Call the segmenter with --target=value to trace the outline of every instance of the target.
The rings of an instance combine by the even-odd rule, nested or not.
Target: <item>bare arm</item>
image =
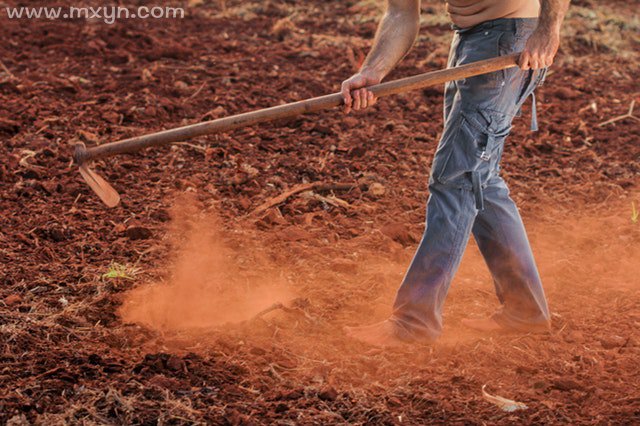
[[[372,47],[359,72],[344,82],[341,89],[345,103],[345,109],[347,113],[352,109],[358,110],[374,104],[376,100],[373,94],[365,88],[380,82],[401,60],[411,48],[419,32],[420,0],[387,0],[387,9],[379,25]]]
[[[559,47],[561,26],[570,4],[570,0],[541,0],[541,8],[538,26],[528,40],[525,48],[519,60],[519,64],[522,69],[537,69],[551,66]]]

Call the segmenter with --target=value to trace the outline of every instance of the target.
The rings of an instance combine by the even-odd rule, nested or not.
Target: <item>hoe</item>
[[[90,167],[92,161],[98,159],[120,154],[130,153],[149,147],[166,145],[205,135],[218,133],[273,120],[293,117],[336,107],[343,104],[343,96],[339,93],[327,95],[287,104],[240,114],[128,139],[87,148],[82,142],[75,145],[74,160],[79,166],[81,175],[88,185],[109,208],[119,205],[120,196],[114,188],[94,171]],[[426,73],[372,86],[367,88],[378,97],[391,95],[441,84],[451,81],[467,78],[516,66],[519,54],[512,54],[455,67]]]

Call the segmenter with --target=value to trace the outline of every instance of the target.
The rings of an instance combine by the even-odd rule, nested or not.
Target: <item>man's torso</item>
[[[447,0],[447,10],[453,23],[462,28],[470,27],[489,20],[504,18],[527,18],[538,17],[540,7],[539,0]]]

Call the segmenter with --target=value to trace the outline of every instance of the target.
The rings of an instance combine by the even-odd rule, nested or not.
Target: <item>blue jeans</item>
[[[472,233],[493,277],[498,298],[502,305],[493,318],[506,328],[523,329],[545,326],[549,323],[549,313],[541,281],[518,209],[510,196],[506,183],[500,176],[500,162],[506,137],[510,133],[513,116],[518,115],[522,105],[542,81],[546,70],[528,71],[511,68],[505,70],[448,83],[445,88],[444,115],[444,130],[434,158],[429,183],[430,195],[427,206],[426,230],[397,295],[391,320],[395,323],[398,337],[405,340],[433,340],[441,333],[443,304],[451,282]],[[526,41],[537,25],[537,19],[504,18],[485,22],[467,29],[456,29],[450,52],[449,67],[522,51]],[[535,109],[532,109],[532,129],[535,125]]]

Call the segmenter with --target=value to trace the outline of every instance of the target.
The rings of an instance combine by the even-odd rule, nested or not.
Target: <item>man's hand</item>
[[[352,109],[359,110],[372,106],[376,103],[377,99],[373,93],[365,88],[377,84],[382,80],[382,77],[376,75],[365,71],[361,71],[343,82],[342,84],[341,91],[344,99],[345,113],[349,113]]]
[[[570,0],[540,0],[541,7],[538,27],[528,39],[524,50],[520,56],[518,64],[522,70],[545,68],[551,66],[559,47],[561,26],[570,4]]]
[[[376,104],[376,99],[372,92],[368,91],[366,87],[377,84],[389,73],[411,48],[417,37],[420,26],[420,0],[387,0],[387,9],[378,27],[373,45],[364,62],[359,72],[343,82],[341,90],[344,100],[345,112],[349,113],[351,109],[360,110]]]
[[[519,58],[518,64],[522,70],[545,68],[551,66],[559,47],[560,36],[558,31],[548,31],[538,28],[530,37],[527,41],[525,48]]]

